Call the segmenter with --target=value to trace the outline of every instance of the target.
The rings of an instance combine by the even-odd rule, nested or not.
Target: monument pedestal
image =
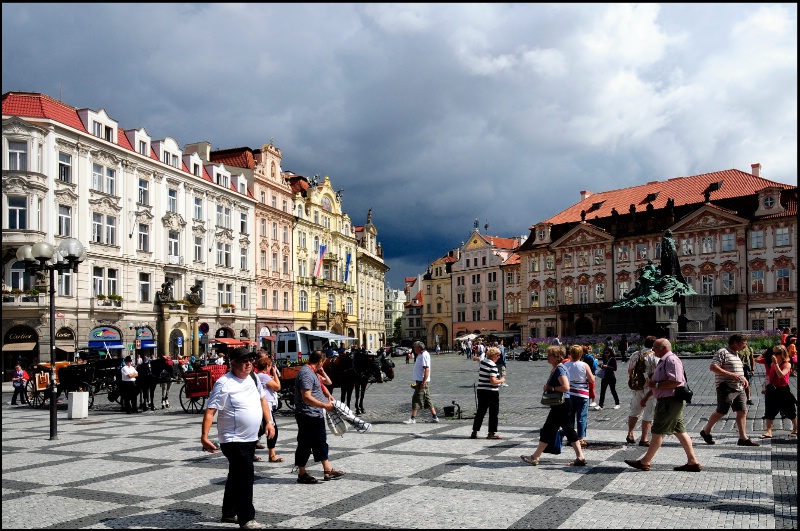
[[[672,341],[676,340],[678,332],[692,332],[715,331],[715,319],[710,295],[686,295],[679,298],[679,302],[668,305],[650,305],[638,307],[630,307],[610,308],[602,311],[600,334],[624,334],[637,333],[642,337],[653,335],[657,337],[664,337]]]

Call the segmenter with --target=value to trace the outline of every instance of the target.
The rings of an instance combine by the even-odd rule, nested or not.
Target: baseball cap
[[[256,354],[252,352],[246,347],[238,347],[233,350],[228,356],[230,361],[238,361],[256,358]]]

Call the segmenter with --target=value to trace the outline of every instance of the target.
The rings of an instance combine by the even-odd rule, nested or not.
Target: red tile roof
[[[504,263],[503,265],[517,265],[521,263],[520,255],[516,253],[513,253]]]
[[[221,150],[216,150],[211,152],[210,156],[211,162],[223,164],[240,168],[255,169],[255,160],[251,149],[244,147]]]
[[[42,94],[36,93],[9,92],[2,96],[2,114],[22,117],[51,119],[88,134],[75,108]]]
[[[676,207],[685,205],[705,202],[704,193],[711,183],[723,182],[721,189],[710,193],[711,202],[753,194],[764,188],[771,186],[787,189],[793,186],[775,182],[735,169],[721,171],[693,176],[672,178],[665,181],[655,181],[642,185],[617,190],[595,193],[545,221],[554,224],[576,222],[581,220],[581,211],[586,211],[586,220],[590,221],[596,217],[604,218],[610,216],[613,208],[620,214],[627,214],[632,203],[638,212],[645,212],[648,202],[646,198],[651,194],[658,194],[652,202],[653,207],[657,210],[665,207],[668,199],[673,199]]]

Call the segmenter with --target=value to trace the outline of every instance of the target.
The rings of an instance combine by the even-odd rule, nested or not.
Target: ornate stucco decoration
[[[167,212],[161,219],[163,226],[167,229],[173,230],[180,231],[186,226],[186,222],[181,215],[175,212]]]

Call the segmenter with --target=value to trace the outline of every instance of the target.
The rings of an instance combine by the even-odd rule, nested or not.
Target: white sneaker
[[[416,419],[414,418],[410,418],[405,421],[402,422],[405,424],[414,424],[416,423]]]
[[[500,384],[501,387],[508,387],[508,384],[504,383]]]
[[[594,406],[590,408],[595,411],[599,411],[603,409],[601,406],[597,405]]]
[[[240,526],[240,528],[247,529],[265,529],[269,527],[265,525],[260,523],[259,523],[254,520],[251,520]]]
[[[589,405],[588,407],[593,408],[597,407],[597,406],[596,402],[592,401]]]
[[[438,417],[433,417],[427,421],[425,422],[432,423],[438,423],[440,422]]]
[[[620,409],[620,405],[616,405],[612,408],[616,410],[619,409]]]

